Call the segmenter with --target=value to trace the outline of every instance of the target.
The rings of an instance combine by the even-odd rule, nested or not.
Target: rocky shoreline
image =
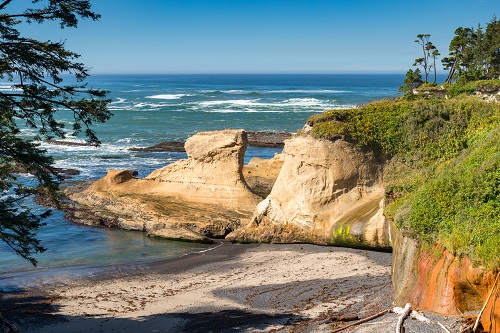
[[[231,130],[199,133],[186,141],[185,147],[188,158],[160,168],[144,178],[138,178],[128,170],[109,170],[108,175],[81,192],[75,191],[69,196],[77,205],[71,218],[80,223],[146,231],[148,235],[181,240],[207,242],[215,238],[224,238],[233,242],[307,243],[389,251],[396,245],[392,276],[398,305],[408,301],[422,309],[428,309],[444,314],[474,313],[497,283],[492,274],[483,275],[483,268],[472,269],[471,262],[460,262],[450,254],[443,260],[418,251],[418,245],[403,235],[385,218],[384,211],[387,200],[383,176],[386,159],[369,150],[365,150],[340,137],[333,140],[319,139],[310,134],[307,124],[299,134],[285,141],[283,153],[270,161],[256,160],[244,167],[243,158],[248,142],[247,133],[242,130]],[[496,297],[492,303],[488,297],[487,313],[496,313]],[[430,279],[429,274],[440,277],[446,283]],[[94,214],[93,218],[84,220],[79,215]],[[263,177],[261,172],[267,168],[274,170]],[[484,325],[497,325],[493,322],[484,321]],[[268,183],[265,189],[259,182]],[[256,183],[248,181],[252,176]]]
[[[310,243],[325,245],[337,245],[384,250],[390,249],[389,236],[389,224],[382,214],[384,193],[380,180],[381,166],[376,157],[363,152],[352,144],[341,140],[334,142],[314,139],[305,132],[287,141],[283,154],[270,160],[254,159],[247,166],[243,165],[244,153],[248,144],[248,133],[242,130],[227,130],[211,132],[201,132],[187,140],[185,146],[188,157],[155,171],[145,178],[138,178],[128,170],[109,170],[107,176],[95,182],[84,191],[71,193],[69,197],[77,206],[68,217],[72,220],[84,224],[118,227],[125,229],[146,231],[149,235],[182,240],[208,242],[210,238],[224,238],[237,242]]]

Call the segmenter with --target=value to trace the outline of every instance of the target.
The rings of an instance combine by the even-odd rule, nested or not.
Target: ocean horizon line
[[[204,72],[170,73],[152,73],[146,72],[142,73],[136,72],[96,72],[94,73],[90,72],[90,76],[99,75],[140,75],[163,76],[169,75],[172,76],[182,76],[213,75],[256,75],[260,75],[264,76],[269,75],[282,75],[284,76],[289,75],[293,76],[294,75],[406,75],[402,72],[257,72],[253,73],[247,72]],[[447,73],[438,73],[438,75],[443,75]]]

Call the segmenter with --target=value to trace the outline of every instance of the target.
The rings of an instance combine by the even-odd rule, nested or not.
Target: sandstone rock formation
[[[284,163],[276,182],[269,196],[258,205],[253,217],[251,223],[231,233],[226,239],[237,241],[277,242],[303,242],[361,247],[390,248],[389,233],[389,224],[383,215],[384,187],[381,181],[382,163],[371,152],[364,152],[352,144],[342,140],[331,141],[316,139],[306,134],[287,140],[283,151]]]
[[[131,172],[126,170],[109,170],[107,176],[95,182],[87,189],[80,193],[74,193],[69,197],[80,206],[69,217],[81,223],[109,225],[127,229],[144,230],[150,234],[168,238],[201,241],[208,241],[208,237],[223,237],[242,223],[248,223],[256,204],[262,199],[250,191],[242,175],[243,160],[246,147],[246,133],[242,130],[228,130],[216,132],[202,132],[188,139],[185,146],[188,157],[155,171],[144,179],[135,178]]]
[[[257,157],[252,158],[247,165],[243,165],[243,175],[246,181],[246,182],[253,192],[264,198],[268,196],[272,189],[282,167],[284,160],[282,154],[276,154],[272,159],[264,159]]]
[[[394,298],[398,306],[410,302],[415,308],[431,311],[445,315],[458,315],[471,311],[477,311],[488,301],[481,319],[481,323],[485,332],[500,332],[500,286],[495,285],[495,275],[481,267],[474,267],[469,258],[457,258],[447,251],[437,246],[433,254],[421,249],[419,244],[411,238],[402,235],[394,228],[392,235],[394,248],[393,252],[392,273],[392,279],[394,287]],[[487,297],[492,291],[492,297]]]

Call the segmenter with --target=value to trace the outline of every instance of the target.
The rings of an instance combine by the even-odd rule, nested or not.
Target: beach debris
[[[406,313],[408,305],[411,309],[411,304],[407,303],[405,307],[405,308],[398,307],[394,307],[392,310],[393,313],[401,315],[400,319],[401,321],[402,316],[410,316],[410,318],[423,322],[428,323],[432,323],[432,321],[420,313],[415,310],[410,310],[409,313],[410,314]],[[439,322],[434,322],[436,323],[447,333],[451,333],[443,324]],[[399,319],[398,321],[398,326],[399,324]],[[399,332],[401,331],[396,331]]]
[[[438,322],[436,323],[447,333],[451,333],[442,323]]]
[[[350,324],[334,330],[332,331],[331,332],[331,333],[335,333],[340,332],[350,327],[356,326],[363,323],[370,321],[379,317],[391,311],[391,309],[390,308],[382,311],[373,315],[362,319]]]
[[[418,312],[414,310],[412,310],[409,315],[410,317],[410,318],[421,321],[421,322],[430,323],[431,321],[427,318]],[[398,307],[394,307],[392,310],[393,313],[401,315],[404,313],[405,309],[405,308]]]
[[[397,323],[396,328],[396,333],[403,333],[404,331],[403,327],[403,323],[405,319],[409,314],[411,311],[411,304],[409,303],[407,303],[404,308],[403,312],[400,316]]]
[[[357,316],[350,316],[336,315],[332,315],[334,316],[329,316],[328,321],[327,319],[326,323],[337,322],[348,322],[355,321],[361,319]]]

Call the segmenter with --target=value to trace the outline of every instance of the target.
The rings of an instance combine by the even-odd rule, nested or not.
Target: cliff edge
[[[383,214],[383,205],[385,193],[381,178],[383,164],[373,153],[363,151],[351,143],[343,140],[332,141],[314,138],[306,133],[285,141],[283,156],[284,161],[281,170],[269,196],[257,206],[251,222],[247,225],[232,232],[226,238],[234,241],[287,243],[296,242],[386,249],[390,249],[389,224]]]

